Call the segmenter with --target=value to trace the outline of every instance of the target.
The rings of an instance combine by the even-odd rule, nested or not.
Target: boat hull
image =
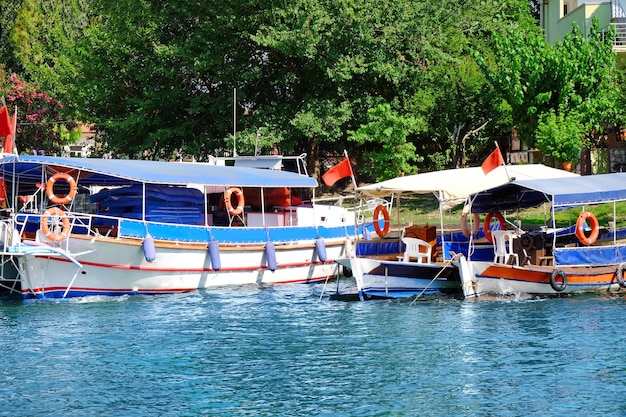
[[[205,288],[236,285],[261,284],[315,283],[334,277],[338,274],[338,266],[333,260],[344,255],[345,239],[327,239],[325,243],[326,261],[321,261],[314,241],[283,244],[275,244],[275,271],[269,270],[265,245],[255,244],[219,245],[219,271],[214,267],[212,258],[206,244],[188,243],[156,242],[154,248],[154,258],[152,262],[147,261],[141,239],[73,236],[68,241],[66,252],[72,254],[72,260],[62,254],[37,252],[27,253],[18,257],[21,276],[22,293],[24,298],[58,298],[93,295],[155,294],[184,292]]]
[[[350,269],[355,278],[357,293],[361,299],[389,299],[413,297],[428,295],[445,295],[458,296],[463,295],[463,287],[458,266],[451,263],[422,263],[381,260],[370,258],[353,257],[337,260],[342,266]],[[350,299],[346,293],[332,296],[335,298]]]
[[[492,264],[476,275],[479,294],[504,295],[519,295],[524,294],[542,296],[551,296],[595,292],[604,292],[625,291],[619,285],[616,275],[617,266],[576,267],[572,266],[559,267],[558,270],[565,274],[565,282],[563,276],[558,273],[552,281],[550,280],[556,268],[549,266],[541,266],[531,265],[522,267],[518,266],[499,264]]]

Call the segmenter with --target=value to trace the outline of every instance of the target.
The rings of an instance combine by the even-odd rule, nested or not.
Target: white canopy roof
[[[485,175],[480,167],[461,168],[430,172],[401,177],[357,188],[357,191],[373,197],[382,197],[394,194],[410,193],[415,194],[434,194],[439,201],[443,208],[449,208],[462,203],[472,194],[508,183],[512,180],[571,177],[579,175],[559,169],[552,168],[541,164],[529,164],[527,165],[514,165],[500,166],[492,171]]]

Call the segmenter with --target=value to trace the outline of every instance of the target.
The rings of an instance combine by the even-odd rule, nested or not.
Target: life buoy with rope
[[[224,202],[226,209],[231,216],[235,216],[239,215],[243,212],[245,204],[244,196],[240,188],[232,187],[225,191],[224,196]],[[237,198],[238,202],[236,208],[234,208],[231,201],[231,196],[234,194]]]
[[[485,236],[489,242],[492,242],[491,225],[491,221],[494,217],[499,221],[500,230],[507,230],[506,223],[505,219],[499,211],[495,211],[493,212],[489,212],[485,218],[484,223],[483,231]]]
[[[56,204],[67,204],[71,202],[74,198],[76,194],[77,190],[77,186],[76,182],[72,176],[66,173],[56,173],[47,181],[46,186],[46,191],[48,199],[51,203]],[[64,180],[69,185],[70,189],[68,195],[59,195],[55,194],[54,189],[54,184],[59,180]]]
[[[378,236],[382,237],[386,236],[390,228],[389,213],[386,207],[382,205],[378,205],[375,209],[373,213],[374,228]],[[382,214],[384,223],[382,230],[379,223],[379,218],[380,214]]]
[[[469,238],[471,236],[475,236],[480,228],[480,215],[477,213],[473,213],[472,229],[470,234],[470,232],[467,221],[467,213],[463,212],[461,216],[461,221],[460,223],[461,227],[461,231],[465,237]]]
[[[618,266],[616,270],[616,278],[618,283],[621,288],[626,288],[626,284],[624,280],[624,272],[626,269],[626,262],[621,262]]]
[[[567,277],[566,273],[556,267],[552,272],[550,276],[550,284],[553,289],[557,292],[561,292],[565,290],[567,286],[568,282],[567,281]],[[561,282],[558,282],[559,277]]]
[[[575,233],[578,239],[582,244],[586,245],[590,245],[594,243],[597,239],[599,235],[599,223],[595,215],[591,212],[586,211],[581,213],[578,218],[576,224],[576,229]],[[585,235],[584,226],[587,220],[589,220],[591,229],[591,233],[588,237]]]
[[[68,217],[65,212],[61,209],[57,207],[53,207],[46,210],[43,214],[41,218],[41,230],[49,240],[56,242],[60,242],[64,240],[69,236],[70,230],[70,222]],[[62,229],[60,233],[58,233],[58,230],[51,230],[49,226],[49,218],[57,217],[61,219]],[[58,226],[58,220],[53,219],[53,223],[56,223]],[[57,229],[54,226],[53,229]]]

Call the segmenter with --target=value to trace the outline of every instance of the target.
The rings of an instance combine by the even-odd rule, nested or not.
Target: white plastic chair
[[[512,258],[515,260],[515,264],[519,265],[519,255],[513,251],[513,241],[514,235],[509,231],[495,230],[491,231],[494,247],[494,263],[500,263],[509,264]]]
[[[413,238],[403,237],[402,240],[406,246],[403,258],[403,262],[410,262],[411,259],[415,258],[418,263],[430,263],[431,259],[432,250],[432,246],[427,242],[423,240],[417,238]],[[425,248],[425,250],[420,251],[420,248]]]

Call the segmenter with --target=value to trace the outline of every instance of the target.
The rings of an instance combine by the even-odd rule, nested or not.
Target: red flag
[[[336,183],[340,179],[348,176],[352,176],[353,173],[349,159],[346,157],[343,161],[336,165],[325,173],[322,177],[322,179],[328,187],[329,187]]]
[[[493,170],[499,166],[505,164],[504,159],[500,151],[500,147],[496,147],[496,148],[485,160],[482,164],[481,167],[485,175],[486,175]]]
[[[12,129],[12,125],[7,108],[3,106],[0,110],[0,137],[3,137],[9,135],[13,133]]]
[[[5,140],[3,148],[3,152],[6,153],[12,153],[13,151],[13,145],[15,133],[17,126],[17,109],[16,109],[13,117],[10,121],[11,130],[11,134],[7,134]]]

